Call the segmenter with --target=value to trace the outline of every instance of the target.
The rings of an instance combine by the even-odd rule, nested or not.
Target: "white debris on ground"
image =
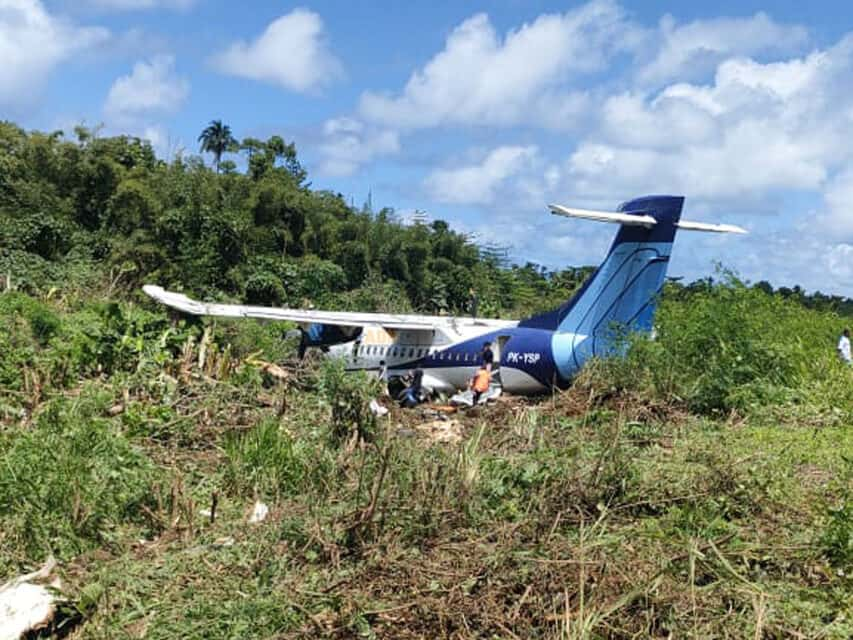
[[[269,513],[269,507],[265,504],[259,501],[256,501],[251,515],[249,519],[249,524],[257,524],[265,520]]]
[[[58,590],[62,586],[57,576],[46,585],[34,583],[48,581],[56,566],[56,560],[51,556],[38,571],[15,578],[0,587],[0,640],[17,640],[26,633],[47,627],[56,613],[57,599],[53,590]]]
[[[474,392],[470,389],[466,391],[458,393],[451,397],[449,401],[451,405],[457,405],[470,407],[474,407],[473,398]],[[492,400],[496,400],[501,395],[502,391],[501,385],[490,385],[489,390],[481,395],[478,404],[484,404]]]
[[[389,410],[385,407],[381,405],[378,401],[374,399],[370,402],[369,406],[370,410],[374,415],[378,417],[382,417],[388,414]]]

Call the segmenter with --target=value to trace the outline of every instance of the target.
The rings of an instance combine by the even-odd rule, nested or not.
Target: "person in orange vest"
[[[473,390],[473,404],[476,406],[479,402],[481,395],[489,390],[491,375],[487,364],[483,363],[480,368],[476,372],[469,383],[469,387]]]

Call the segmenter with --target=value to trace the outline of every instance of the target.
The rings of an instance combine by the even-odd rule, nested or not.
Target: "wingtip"
[[[159,297],[164,291],[164,289],[157,285],[147,284],[143,285],[142,289],[145,294],[155,299]]]

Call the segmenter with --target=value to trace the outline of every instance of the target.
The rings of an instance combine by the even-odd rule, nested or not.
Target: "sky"
[[[853,80],[853,5],[840,1],[617,1],[561,2],[541,0],[363,2],[323,1],[297,3],[263,0],[241,3],[210,0],[0,0],[0,116],[28,129],[72,131],[74,125],[102,126],[103,135],[125,133],[148,138],[162,157],[198,152],[197,134],[214,118],[229,124],[237,138],[279,136],[295,142],[313,187],[337,191],[357,206],[393,207],[404,220],[419,210],[430,219],[444,219],[479,242],[505,247],[513,260],[555,268],[599,263],[614,234],[613,226],[550,216],[547,203],[611,210],[632,197],[658,193],[686,195],[685,219],[739,224],[751,231],[747,237],[681,232],[674,249],[669,273],[689,280],[714,274],[719,263],[747,280],[853,296]]]

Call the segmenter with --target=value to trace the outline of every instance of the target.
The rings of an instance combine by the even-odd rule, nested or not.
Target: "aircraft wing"
[[[387,329],[425,331],[452,326],[455,320],[449,317],[387,314],[381,313],[346,312],[278,308],[229,304],[207,303],[196,301],[183,294],[167,291],[157,285],[145,285],[142,290],[152,298],[161,303],[189,314],[239,318],[252,318],[295,322],[304,325],[316,323],[320,324],[353,327],[361,327],[379,325]],[[516,323],[497,321],[479,321],[483,324],[502,326]]]

